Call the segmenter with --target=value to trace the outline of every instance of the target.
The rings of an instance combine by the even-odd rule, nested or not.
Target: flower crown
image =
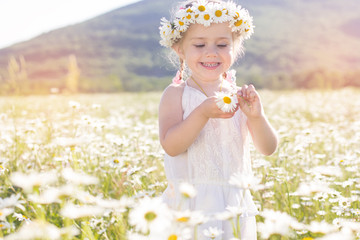
[[[249,39],[254,31],[252,19],[247,10],[238,5],[233,2],[210,2],[206,0],[197,0],[180,8],[176,13],[173,22],[169,21],[165,18],[161,19],[160,33],[161,37],[160,44],[165,47],[171,47],[181,38],[183,33],[189,28],[190,24],[201,24],[207,27],[211,25],[211,23],[220,23],[229,22],[232,32],[240,33],[240,37],[244,39]]]

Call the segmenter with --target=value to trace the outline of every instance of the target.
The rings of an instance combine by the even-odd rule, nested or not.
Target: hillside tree
[[[26,62],[24,57],[22,56],[19,57],[19,63],[17,60],[13,55],[9,60],[7,69],[8,71],[8,77],[7,81],[8,85],[8,90],[12,93],[16,94],[25,93],[23,92],[30,89],[25,89],[30,86],[28,86],[28,77],[26,67]]]
[[[78,91],[80,74],[80,70],[78,66],[77,59],[75,55],[70,55],[69,58],[68,70],[68,74],[66,80],[66,88],[69,92],[73,93],[77,93]]]

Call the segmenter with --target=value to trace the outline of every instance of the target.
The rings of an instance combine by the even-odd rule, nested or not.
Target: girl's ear
[[[179,57],[179,58],[184,59],[185,57],[184,52],[181,46],[179,45],[181,44],[174,44],[172,47],[172,49],[176,52]]]

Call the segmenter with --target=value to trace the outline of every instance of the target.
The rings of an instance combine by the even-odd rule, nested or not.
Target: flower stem
[[[194,229],[194,240],[197,240],[198,239],[197,232],[197,226],[195,226]]]
[[[237,231],[235,224],[233,219],[230,220],[232,226],[233,232],[233,236],[237,238],[239,237]]]
[[[238,216],[236,222],[237,220],[237,236],[240,240],[241,238],[241,231],[240,220],[240,216]]]

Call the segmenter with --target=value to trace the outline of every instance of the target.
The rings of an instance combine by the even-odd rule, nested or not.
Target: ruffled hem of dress
[[[170,182],[162,197],[163,201],[172,209],[181,211],[185,210],[196,211],[200,211],[207,215],[213,215],[227,211],[227,207],[242,209],[242,213],[241,217],[250,217],[258,215],[259,213],[254,203],[250,190],[238,188],[228,184],[225,185],[221,184],[193,184],[197,192],[196,196],[191,199],[185,199],[179,191],[179,187],[180,183]]]

